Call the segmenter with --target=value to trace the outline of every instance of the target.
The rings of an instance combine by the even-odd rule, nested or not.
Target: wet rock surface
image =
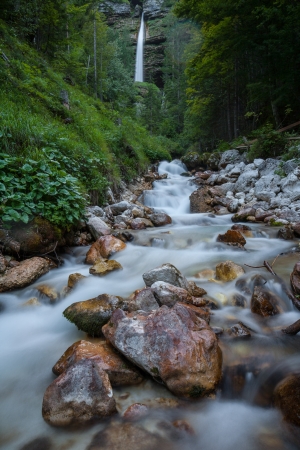
[[[140,426],[129,422],[121,424],[119,423],[114,423],[109,426],[95,435],[91,443],[87,448],[87,450],[121,450],[128,449],[151,450],[162,448],[165,450],[173,450],[174,448],[172,444],[166,439],[156,434],[150,432]]]
[[[83,359],[97,359],[99,367],[107,373],[112,386],[135,385],[140,383],[143,379],[142,375],[139,370],[135,367],[120,354],[115,349],[112,345],[104,341],[97,343],[82,340],[75,343],[67,349],[54,366],[52,370],[55,375],[60,375],[68,369],[72,365]]]
[[[0,276],[0,292],[11,291],[9,290],[18,289],[27,286],[43,275],[48,272],[50,268],[49,263],[46,259],[38,257],[34,257],[29,259],[22,261],[19,265],[8,270],[4,275]]]
[[[251,311],[256,314],[260,315],[264,317],[272,316],[280,313],[282,310],[279,304],[278,298],[274,294],[269,291],[258,286],[255,286],[253,294],[251,300]]]
[[[284,379],[276,386],[274,394],[274,403],[276,407],[280,409],[283,415],[284,420],[299,427],[300,425],[300,374],[298,373],[296,374],[292,374]]]
[[[106,275],[110,272],[116,270],[120,270],[122,269],[122,265],[118,262],[114,260],[101,259],[97,259],[95,263],[89,270],[90,274],[98,276],[102,276]]]
[[[82,359],[70,367],[49,385],[44,395],[42,409],[42,413],[44,420],[53,426],[65,426],[83,424],[87,423],[107,417],[116,412],[116,406],[108,376],[101,368],[101,364],[95,359]]]
[[[162,265],[147,272],[143,274],[143,279],[147,287],[151,287],[151,285],[157,281],[162,281],[184,289],[189,290],[189,285],[187,280],[176,267],[171,264],[167,263]]]
[[[80,302],[74,303],[64,310],[63,314],[68,320],[76,325],[78,329],[86,332],[92,336],[101,336],[102,332],[101,330],[102,326],[108,322],[114,310],[125,306],[125,302],[123,298],[116,296],[106,294],[102,294],[95,298]]]
[[[245,273],[244,269],[240,266],[229,260],[224,262],[217,264],[216,269],[216,279],[219,280],[226,282],[231,281],[241,276]]]
[[[163,381],[170,390],[177,395],[191,398],[200,397],[214,390],[221,377],[222,355],[215,334],[203,319],[198,318],[195,313],[181,304],[176,304],[171,310],[165,306],[151,313],[131,313],[127,315],[119,309],[113,314],[109,323],[103,327],[103,332],[106,338],[131,361],[146,371],[156,379]]]
[[[129,312],[130,311],[138,311],[136,310],[151,311],[157,309],[161,306],[158,302],[156,297],[154,294],[154,290],[151,288],[145,288],[141,290],[139,290],[135,293],[134,294],[128,305]]]
[[[300,295],[300,262],[297,262],[294,267],[293,271],[291,274],[290,280],[293,291],[296,295]]]
[[[224,234],[219,234],[216,241],[224,243],[231,246],[235,246],[241,248],[243,248],[246,243],[246,241],[242,234],[237,230],[229,230]]]

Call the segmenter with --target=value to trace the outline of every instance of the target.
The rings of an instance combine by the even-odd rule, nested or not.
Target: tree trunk
[[[97,38],[96,23],[96,19],[94,19],[94,86],[95,96],[97,99],[97,52]]]

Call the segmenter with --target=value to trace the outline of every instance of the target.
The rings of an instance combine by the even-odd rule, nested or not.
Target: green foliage
[[[27,223],[35,216],[41,216],[56,225],[69,225],[77,221],[83,217],[84,207],[86,202],[81,190],[78,180],[65,172],[57,163],[52,163],[41,161],[28,160],[24,164],[24,159],[20,157],[10,157],[9,155],[0,153],[0,188],[1,194],[0,207],[1,217],[3,222],[16,222],[20,221]]]
[[[264,158],[276,157],[284,153],[285,148],[287,143],[286,137],[281,133],[279,133],[273,129],[271,124],[267,124],[255,132],[255,135],[257,135],[257,139],[255,143],[251,147],[248,153],[248,157],[251,162],[257,157]]]

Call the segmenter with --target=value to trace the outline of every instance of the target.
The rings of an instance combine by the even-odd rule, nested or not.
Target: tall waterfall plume
[[[144,21],[144,13],[142,13],[140,29],[138,35],[137,45],[136,56],[135,80],[135,81],[142,82],[144,81],[143,59],[144,36],[145,32]]]

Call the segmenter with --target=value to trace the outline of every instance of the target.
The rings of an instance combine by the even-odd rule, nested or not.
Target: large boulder
[[[91,234],[95,240],[102,236],[108,235],[111,233],[111,229],[100,217],[94,216],[92,216],[88,219],[87,226]]]
[[[299,427],[300,425],[300,373],[295,373],[297,374],[292,374],[283,379],[276,387],[274,393],[274,400],[275,406],[279,408],[281,411],[285,420],[290,423]]]
[[[202,159],[199,153],[195,152],[189,152],[181,158],[181,160],[186,166],[188,170],[190,170],[197,169],[200,165],[201,167]]]
[[[168,215],[164,213],[154,213],[150,215],[149,214],[149,218],[154,225],[154,226],[158,227],[160,226],[164,226],[172,223],[172,218]]]
[[[86,450],[154,450],[160,448],[166,450],[174,450],[173,445],[168,440],[137,425],[129,422],[125,423],[118,423],[120,422],[111,424],[106,428],[95,435]]]
[[[83,424],[104,418],[116,412],[116,405],[113,396],[112,388],[107,374],[101,368],[101,362],[96,359],[82,359],[71,366],[55,380],[48,387],[44,395],[42,409],[42,414],[45,421],[54,426],[63,426]]]
[[[174,286],[180,287],[189,291],[189,284],[187,280],[176,267],[171,264],[166,263],[143,274],[143,279],[147,287],[151,287],[156,281],[161,281],[172,284]]]
[[[241,276],[245,273],[244,269],[240,266],[229,260],[226,261],[218,264],[217,263],[216,270],[216,279],[219,280],[227,282],[227,281],[231,281]]]
[[[21,288],[29,285],[37,279],[49,271],[50,267],[49,263],[46,259],[39,257],[34,257],[23,261],[18,265],[8,270],[4,275],[0,276],[0,292],[3,292]]]
[[[64,310],[63,314],[68,320],[76,325],[78,329],[84,331],[92,336],[102,336],[101,327],[108,322],[114,310],[118,308],[123,308],[126,303],[122,297],[106,294],[102,294],[97,297],[89,300],[78,302],[72,304]]]
[[[131,313],[127,315],[119,309],[114,312],[109,323],[103,327],[103,333],[108,340],[130,360],[153,376],[156,380],[164,383],[175,395],[192,398],[200,397],[213,391],[216,387],[221,377],[222,361],[222,354],[215,334],[205,321],[197,316],[193,310],[178,302],[172,309],[162,306],[159,310],[149,313]]]
[[[288,176],[281,181],[281,189],[285,197],[287,197],[293,202],[300,199],[300,169],[298,166],[294,171],[288,174]]]
[[[119,353],[115,349],[112,345],[104,341],[93,343],[83,340],[81,340],[76,342],[66,350],[54,366],[52,370],[55,375],[60,375],[74,364],[83,359],[97,359],[100,368],[107,373],[112,386],[132,385],[139,384],[143,379],[143,378],[139,370],[128,361]]]

